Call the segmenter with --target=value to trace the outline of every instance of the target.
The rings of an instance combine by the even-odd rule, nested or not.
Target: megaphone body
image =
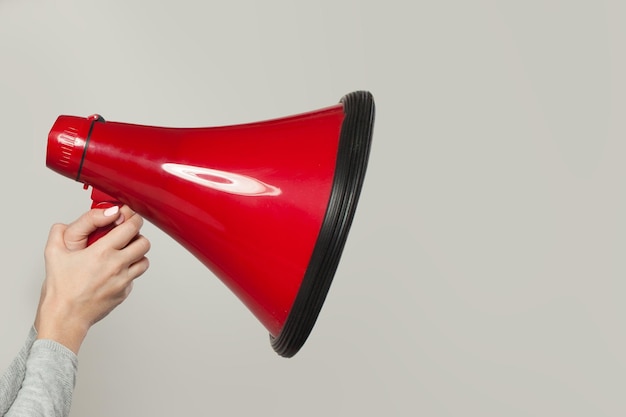
[[[190,128],[167,128],[106,121],[96,115],[89,117],[60,116],[51,129],[48,140],[47,167],[93,188],[94,205],[106,201],[126,204],[180,243],[212,271],[247,307],[269,332],[274,349],[282,356],[292,357],[305,342],[317,318],[335,273],[354,213],[365,173],[373,128],[374,103],[370,93],[356,92],[345,96],[339,104],[319,110],[289,117],[233,126]]]

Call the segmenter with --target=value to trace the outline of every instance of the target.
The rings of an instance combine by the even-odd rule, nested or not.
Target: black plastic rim
[[[75,180],[76,181],[80,181],[80,177],[83,166],[88,148],[90,143],[91,136],[96,122],[105,122],[105,119],[100,115],[96,114],[92,116],[92,117],[90,126],[85,140],[85,144],[83,148],[83,151]]]
[[[292,357],[298,352],[307,339],[317,319],[330,287],[342,253],[355,212],[365,175],[372,137],[375,112],[373,96],[368,91],[358,91],[346,95],[339,101],[343,104],[345,115],[341,129],[333,187],[324,220],[308,267],[291,310],[280,333],[277,337],[270,336],[272,346],[277,353],[284,357]]]

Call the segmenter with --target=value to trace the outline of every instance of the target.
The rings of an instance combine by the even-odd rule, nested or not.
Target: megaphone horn
[[[269,332],[272,346],[279,355],[290,358],[302,347],[314,326],[335,274],[355,212],[367,167],[373,130],[375,106],[370,92],[358,91],[346,95],[336,105],[302,114],[259,122],[231,126],[192,128],[157,127],[107,121],[97,115],[87,117],[59,116],[49,133],[46,162],[48,167],[60,174],[92,187],[93,206],[104,204],[126,204],[177,241],[209,268],[247,307]]]

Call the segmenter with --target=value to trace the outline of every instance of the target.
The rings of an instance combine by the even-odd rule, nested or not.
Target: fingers
[[[128,275],[131,280],[133,280],[137,278],[147,271],[149,267],[149,259],[144,256],[138,261],[131,265],[128,269]]]
[[[111,249],[118,253],[113,255],[128,271],[128,276],[131,280],[143,274],[149,266],[149,262],[145,256],[150,249],[150,243],[146,238],[139,234],[140,230],[143,225],[143,218],[131,210],[127,205],[120,207],[115,206],[105,209],[91,209],[69,225],[57,224],[52,226],[48,240],[47,250],[51,257],[54,250],[66,250],[73,252],[86,248],[88,236],[97,229],[107,225],[114,226],[109,232],[89,247],[95,250],[107,252]]]
[[[121,261],[129,265],[139,262],[143,259],[150,249],[150,242],[143,235],[139,235],[131,242],[125,247],[119,251]]]
[[[90,235],[99,228],[123,220],[123,215],[119,207],[115,206],[105,209],[92,209],[81,216],[67,227],[64,234],[64,242],[68,250],[73,251],[83,249],[87,246],[87,240]]]
[[[109,256],[114,256],[119,264],[128,271],[127,278],[131,281],[144,273],[149,268],[149,262],[145,255],[150,249],[150,241],[138,233],[143,225],[143,218],[124,205],[120,207],[115,206],[107,209],[93,209],[83,215],[69,225],[57,224],[51,228],[48,246],[66,249],[70,251],[74,251],[85,248],[87,237],[96,229],[115,222],[115,227],[89,247],[99,251],[111,249],[117,253]]]
[[[129,206],[125,205],[120,208],[120,210],[121,216],[123,220],[132,217],[135,213]],[[119,224],[121,224],[121,222],[116,223]]]
[[[140,230],[143,225],[143,218],[133,212],[128,207],[123,207],[120,212],[120,216],[123,220],[123,222],[114,228],[103,237],[93,244],[93,246],[98,245],[111,247],[120,250],[124,248],[138,235]]]

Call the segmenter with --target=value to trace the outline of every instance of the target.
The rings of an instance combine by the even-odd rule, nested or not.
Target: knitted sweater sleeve
[[[26,368],[26,363],[32,346],[36,338],[37,333],[34,327],[31,327],[26,341],[19,353],[12,361],[8,368],[0,378],[0,416],[4,416],[13,403],[24,379]]]
[[[0,398],[0,415],[7,417],[68,417],[76,380],[77,366],[77,356],[64,346],[51,340],[33,340],[29,334],[29,339],[22,350],[0,382],[0,388],[3,392],[6,384],[8,390]],[[24,359],[23,351],[30,345],[30,350]]]

